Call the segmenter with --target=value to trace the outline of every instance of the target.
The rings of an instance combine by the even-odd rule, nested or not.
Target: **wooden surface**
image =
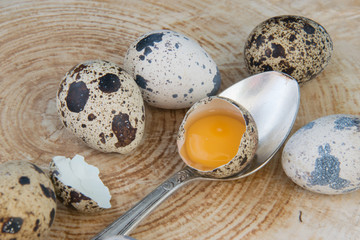
[[[218,64],[223,79],[221,90],[248,76],[243,59],[243,49],[246,37],[257,24],[266,19],[277,15],[290,14],[301,15],[317,21],[327,29],[334,43],[334,53],[330,64],[317,78],[301,87],[301,104],[293,132],[310,121],[325,115],[340,113],[360,114],[360,66],[360,1],[323,1],[250,1],[203,0],[165,1],[74,1],[49,1],[1,0],[0,8],[0,162],[22,159],[30,160],[45,168],[53,156],[60,155],[71,157],[77,154],[85,155],[87,161],[100,169],[101,177],[112,193],[111,209],[95,215],[84,215],[68,210],[59,203],[55,221],[48,239],[88,239],[109,224],[173,173],[182,168],[183,164],[178,155],[175,142],[177,131],[186,110],[162,110],[150,107],[146,108],[146,133],[142,145],[129,155],[106,154],[90,149],[63,128],[56,112],[55,98],[58,85],[65,73],[75,64],[92,59],[106,59],[122,65],[123,57],[129,45],[135,38],[148,31],[165,28],[178,31],[198,41],[208,52]],[[233,182],[214,182],[200,181],[191,183],[178,191],[159,207],[132,232],[131,236],[139,240],[152,239],[162,240],[169,239],[240,239],[244,240],[267,239],[360,239],[360,191],[338,196],[325,196],[308,192],[293,184],[282,171],[279,152],[269,164],[252,176]]]

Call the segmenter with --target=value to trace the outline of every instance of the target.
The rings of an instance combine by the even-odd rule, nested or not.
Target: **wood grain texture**
[[[183,164],[178,155],[175,143],[177,131],[186,110],[163,110],[146,106],[146,132],[142,145],[129,155],[106,154],[90,149],[63,128],[57,116],[55,98],[58,85],[65,73],[74,65],[90,59],[106,59],[122,65],[123,57],[129,45],[135,38],[148,31],[165,28],[178,31],[196,40],[204,47],[217,63],[223,79],[221,90],[248,76],[243,59],[243,49],[245,40],[252,29],[263,20],[277,15],[290,14],[302,15],[318,22],[326,28],[334,41],[334,52],[330,64],[317,78],[301,87],[301,104],[293,132],[308,122],[322,116],[339,113],[360,114],[360,86],[359,82],[360,70],[360,1],[321,1],[290,1],[280,0],[264,1],[197,0],[129,1],[112,0],[100,1],[56,1],[2,0],[0,6],[0,161],[27,159],[46,169],[52,156],[63,155],[70,157],[80,153],[86,160],[100,169],[101,177],[112,193],[111,209],[95,215],[86,215],[71,211],[59,204],[55,221],[48,239],[89,239],[132,206],[173,173],[182,168]],[[358,239],[360,232],[360,192],[337,196],[325,196],[308,192],[293,184],[282,171],[279,152],[269,164],[252,176],[233,182],[210,182],[202,181],[191,183],[178,191],[159,207],[132,232],[131,236],[137,239],[177,240],[184,239],[240,239],[244,240],[267,239]]]

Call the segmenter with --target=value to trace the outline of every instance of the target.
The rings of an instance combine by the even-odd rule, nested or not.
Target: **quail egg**
[[[330,60],[333,49],[333,43],[329,35],[323,26],[312,20],[304,17],[287,15],[288,16],[279,16],[268,19],[255,27],[248,37],[245,45],[244,54],[245,61],[248,71],[252,74],[273,70],[283,72],[290,75],[300,83],[304,83],[312,79],[320,73],[326,67]]]
[[[110,202],[111,196],[109,189],[105,186],[99,177],[99,169],[85,162],[84,157],[80,155],[76,155],[71,159],[61,156],[57,156],[53,158],[50,164],[50,175],[54,185],[56,194],[58,198],[64,205],[85,213],[91,213],[110,208],[111,206]]]
[[[4,240],[19,239],[45,239],[49,232],[54,221],[56,210],[56,198],[53,186],[47,175],[36,165],[27,161],[8,161],[0,165],[0,239]]]
[[[284,148],[282,155],[282,165],[287,176],[300,186],[308,190],[319,193],[328,194],[339,194],[351,192],[360,188],[360,167],[359,163],[360,157],[360,117],[358,116],[343,114],[337,114],[323,117],[310,122],[301,128],[289,139]]]
[[[132,75],[142,92],[144,100],[150,105],[161,108],[170,109],[177,109],[190,107],[195,102],[205,97],[215,95],[220,88],[221,80],[219,71],[215,62],[205,50],[195,41],[180,33],[169,30],[159,30],[146,33],[137,39],[130,46],[126,54],[124,61],[124,69]]]
[[[247,167],[255,155],[258,142],[258,136],[256,124],[250,113],[240,105],[229,99],[222,97],[209,97],[201,100],[194,104],[186,114],[180,126],[178,135],[177,144],[179,153],[183,161],[190,167],[196,170],[203,175],[218,178],[223,178],[231,176],[239,172]]]
[[[68,72],[60,84],[57,96],[57,105],[59,114],[64,126],[91,147],[104,152],[109,152],[128,153],[137,147],[140,143],[143,135],[145,122],[145,114],[144,103],[140,91],[133,78],[116,64],[107,61],[97,60],[85,62],[76,66]]]

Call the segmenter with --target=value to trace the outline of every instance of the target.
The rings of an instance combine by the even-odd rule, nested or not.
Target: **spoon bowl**
[[[189,182],[195,180],[233,180],[242,178],[254,173],[263,167],[276,153],[285,141],[289,134],[295,121],[299,106],[300,100],[299,86],[296,80],[286,74],[273,71],[258,74],[242,80],[228,88],[219,94],[219,96],[228,98],[240,104],[250,112],[255,121],[258,131],[258,145],[255,156],[250,165],[239,173],[223,179],[208,177],[200,175],[197,171],[187,166],[176,173],[159,186],[142,200],[116,220],[91,240],[98,240],[107,238],[116,235],[127,235],[143,219],[162,202],[179,188]]]
[[[258,74],[245,79],[231,86],[218,95],[229,98],[242,105],[250,112],[256,123],[258,131],[258,137],[259,141],[255,157],[249,167],[245,170],[235,175],[228,178],[229,179],[240,178],[245,177],[257,171],[267,163],[280,148],[289,134],[295,121],[300,102],[300,96],[299,87],[297,81],[288,75],[280,72],[272,71]]]

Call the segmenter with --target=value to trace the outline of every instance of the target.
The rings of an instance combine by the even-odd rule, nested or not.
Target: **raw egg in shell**
[[[190,167],[196,170],[203,175],[219,178],[223,178],[231,176],[239,172],[247,167],[255,155],[258,142],[258,134],[256,125],[254,120],[248,111],[243,107],[237,103],[229,99],[222,97],[210,97],[201,100],[194,104],[186,114],[179,130],[177,144],[180,155],[184,162]]]

